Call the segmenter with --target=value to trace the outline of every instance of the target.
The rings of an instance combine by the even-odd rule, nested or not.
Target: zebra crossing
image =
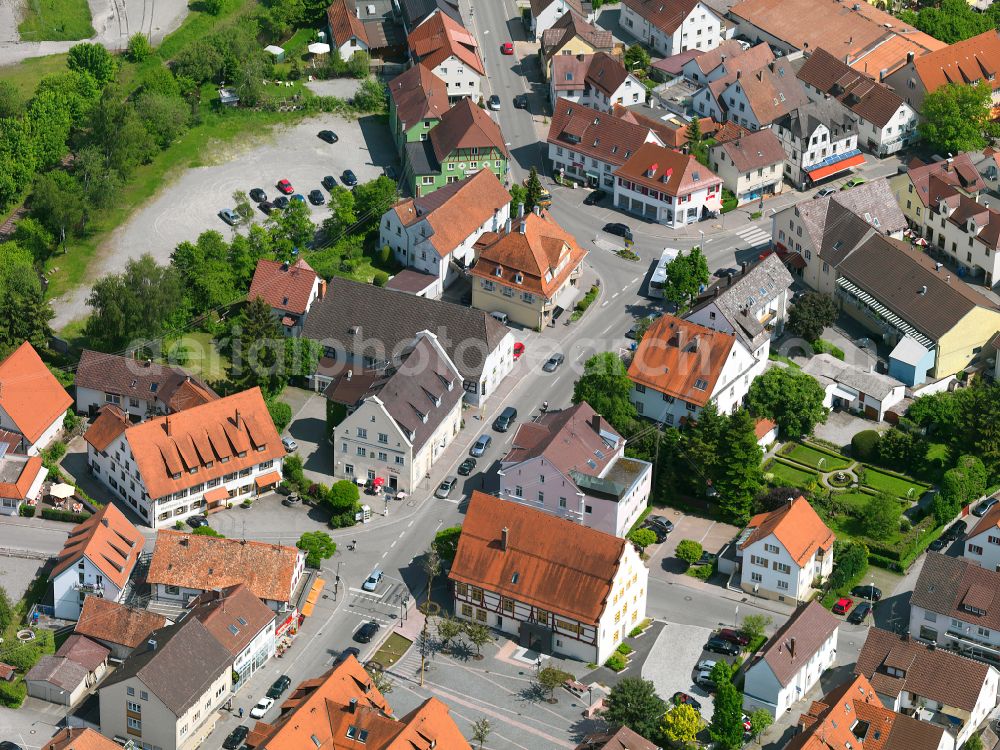
[[[769,243],[771,238],[770,232],[758,226],[750,224],[735,232],[738,237],[749,246],[750,248]]]

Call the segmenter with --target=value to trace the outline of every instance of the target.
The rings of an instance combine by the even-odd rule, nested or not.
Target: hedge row
[[[915,558],[933,538],[935,530],[936,522],[933,516],[929,515],[917,524],[901,539],[893,545],[886,545],[873,541],[869,542],[869,555],[876,555],[882,558],[900,563],[911,557]]]
[[[43,508],[41,511],[41,517],[45,519],[72,523],[77,524],[82,522],[89,518],[91,514],[83,513],[78,513],[52,508]]]
[[[814,438],[812,439],[805,439],[801,441],[803,445],[817,451],[825,454],[831,457],[850,461],[852,457],[846,456],[840,452],[829,447],[827,443]]]

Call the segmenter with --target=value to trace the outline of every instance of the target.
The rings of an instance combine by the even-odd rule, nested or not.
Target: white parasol
[[[322,42],[315,42],[310,44],[309,44],[307,48],[310,53],[316,55],[329,53],[331,49],[330,45]]]
[[[74,486],[64,483],[60,483],[53,486],[50,491],[50,495],[57,498],[64,499],[74,496],[75,489]]]

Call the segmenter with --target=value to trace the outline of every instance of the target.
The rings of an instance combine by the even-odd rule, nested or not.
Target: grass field
[[[68,41],[88,39],[95,34],[91,21],[91,16],[87,0],[27,0],[23,19],[17,28],[22,41]]]
[[[872,496],[861,492],[844,492],[833,495],[840,501],[852,507],[855,512],[859,512],[865,507]]]
[[[188,370],[198,375],[209,383],[227,379],[230,362],[228,358],[219,353],[212,341],[212,334],[205,332],[193,332],[185,335],[176,342],[182,344],[188,349],[190,360],[183,366]]]
[[[843,457],[835,457],[801,444],[796,444],[790,452],[783,455],[796,461],[824,471],[832,471],[846,468],[854,462]]]
[[[804,487],[809,484],[815,482],[818,478],[816,474],[776,461],[775,461],[769,470],[781,483],[789,486],[800,487]]]
[[[865,467],[863,485],[882,492],[886,492],[900,498],[916,501],[927,488],[922,485]]]
[[[372,661],[377,662],[387,669],[405,654],[412,644],[410,640],[397,633],[392,633],[379,650],[372,656]]]

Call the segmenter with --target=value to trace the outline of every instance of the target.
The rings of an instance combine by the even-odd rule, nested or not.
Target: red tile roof
[[[559,18],[553,26],[543,32],[540,47],[542,55],[546,61],[554,58],[559,51],[572,39],[578,37],[596,51],[612,51],[614,47],[614,40],[611,32],[595,27],[574,11],[570,10]]]
[[[318,278],[317,274],[303,258],[292,265],[268,259],[262,259],[258,261],[248,295],[249,300],[260,298],[273,308],[300,316],[306,313],[314,286]]]
[[[928,93],[948,83],[968,84],[983,80],[988,82],[994,92],[1000,88],[1000,79],[994,77],[1000,70],[1000,38],[996,29],[990,29],[982,34],[963,40],[916,58],[913,63],[916,72]]]
[[[924,206],[937,205],[939,197],[947,197],[960,191],[972,195],[986,189],[986,184],[973,164],[969,153],[960,153],[956,157],[925,164],[918,161],[910,165],[907,174],[914,186],[914,192]]]
[[[614,171],[614,175],[675,197],[685,196],[699,190],[722,184],[722,180],[708,168],[698,162],[694,156],[686,154],[652,143],[647,143],[642,145],[626,163]]]
[[[624,551],[625,540],[528,507],[474,491],[464,520],[456,554],[449,576],[452,581],[478,587],[589,624],[597,624],[605,609]],[[502,530],[507,528],[507,548],[503,549]]]
[[[539,214],[529,213],[522,218],[514,220],[510,231],[505,233],[485,232],[475,245],[477,261],[471,270],[472,275],[517,289],[542,295],[548,299],[561,289],[566,280],[578,267],[587,253],[576,241],[574,237],[563,229],[548,212],[542,209]]]
[[[93,729],[89,728],[62,728],[41,750],[121,750],[121,746],[110,739],[105,737]]]
[[[84,440],[98,451],[103,451],[118,437],[126,430],[131,423],[127,416],[119,407],[113,404],[106,404],[100,408],[97,418],[93,420],[84,434]]]
[[[364,25],[356,15],[355,0],[333,0],[326,12],[327,19],[335,44],[338,48],[348,42],[352,37],[362,41],[367,46],[371,46]]]
[[[743,136],[723,142],[716,147],[727,155],[734,165],[736,170],[742,173],[783,162],[786,157],[784,149],[781,142],[772,129],[769,128],[751,132]]]
[[[0,364],[0,406],[30,443],[35,443],[53,423],[60,421],[73,402],[72,398],[49,371],[31,344],[25,341]]]
[[[445,13],[436,13],[413,30],[407,39],[410,50],[427,68],[431,70],[450,57],[454,56],[480,74],[485,76],[485,69],[479,55],[477,42],[471,33]]]
[[[84,601],[74,632],[84,635],[99,641],[135,648],[146,641],[152,632],[165,626],[167,622],[166,618],[151,611],[129,607],[109,599],[89,595]]]
[[[735,335],[709,329],[671,315],[664,315],[653,322],[640,342],[629,369],[629,377],[635,383],[703,407],[709,402],[724,365],[735,342]]]
[[[798,79],[834,98],[861,118],[880,127],[886,126],[903,104],[903,99],[889,87],[854,69],[825,50],[817,49],[806,61],[797,73]]]
[[[588,157],[617,166],[623,165],[646,141],[660,141],[659,136],[653,135],[650,128],[611,114],[560,98],[556,104],[549,130],[547,142]]]
[[[832,548],[835,536],[804,497],[801,496],[773,511],[754,515],[747,527],[753,530],[741,546],[741,550],[773,534],[797,564],[802,567],[820,548],[825,552]]]
[[[763,438],[776,428],[777,424],[772,420],[765,418],[760,418],[755,421],[755,434],[758,440]]]
[[[284,458],[285,452],[259,389],[255,388],[163,417],[154,418],[125,430],[125,437],[133,454],[138,472],[150,498],[156,499],[258,464],[265,461]]]
[[[986,531],[994,532],[998,528],[1000,528],[1000,502],[991,508],[984,516],[982,516],[969,532],[966,538],[970,539]]]
[[[412,127],[419,121],[426,119],[440,119],[449,109],[446,83],[423,64],[419,62],[389,82],[389,91],[394,103],[396,115],[406,128]]]
[[[700,0],[623,0],[623,4],[658,29],[669,35],[674,33],[698,4]]]
[[[435,156],[439,162],[443,162],[447,157],[458,149],[481,148],[494,148],[506,156],[507,150],[500,126],[486,112],[467,97],[455,104],[430,131],[429,136]]]
[[[50,575],[50,580],[85,557],[108,579],[120,589],[124,587],[142,551],[145,541],[142,535],[111,501],[104,508],[76,526],[70,533]]]
[[[15,482],[0,482],[0,497],[8,499],[21,500],[26,499],[33,483],[43,469],[41,456],[29,456],[26,460],[21,457],[8,456],[5,460],[15,466],[14,462],[22,463],[20,472]]]
[[[199,619],[216,640],[236,657],[246,648],[261,631],[268,627],[273,627],[275,613],[251,591],[249,587],[241,582],[229,587],[212,589],[200,595],[189,603],[190,616]]]

